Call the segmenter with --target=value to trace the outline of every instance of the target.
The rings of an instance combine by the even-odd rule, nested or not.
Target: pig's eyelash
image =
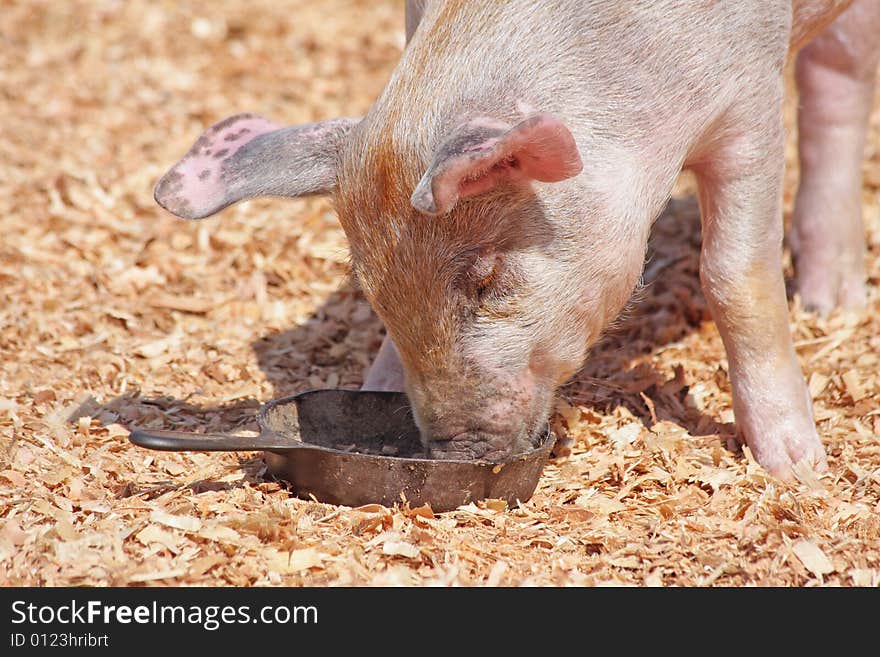
[[[471,267],[469,274],[472,278],[472,283],[475,296],[477,300],[482,301],[492,289],[497,286],[504,272],[504,258],[499,254],[494,254],[487,257],[483,256],[474,261]]]
[[[523,284],[515,267],[508,265],[501,266],[500,262],[491,275],[483,279],[484,284],[478,295],[477,300],[482,311],[492,314],[497,313],[506,314],[510,309],[512,304],[519,303],[518,292]]]
[[[490,290],[497,282],[499,278],[499,263],[496,263],[493,267],[489,274],[486,275],[479,279],[476,284],[476,293],[478,299],[483,299]]]

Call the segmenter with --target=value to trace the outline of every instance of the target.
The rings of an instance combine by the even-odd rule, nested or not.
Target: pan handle
[[[287,440],[272,432],[264,432],[257,436],[237,436],[226,434],[217,434],[199,433],[170,430],[145,430],[137,429],[131,432],[129,439],[133,444],[154,450],[171,451],[254,451],[258,450],[287,451],[305,446],[300,441]]]

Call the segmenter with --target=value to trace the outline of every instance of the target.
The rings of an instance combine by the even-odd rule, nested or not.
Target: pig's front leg
[[[800,180],[789,239],[795,262],[798,291],[806,307],[825,313],[836,307],[858,307],[864,305],[866,298],[865,240],[861,209],[862,169],[867,129],[874,91],[875,74],[880,54],[880,2],[874,0],[857,1],[799,54],[796,63],[796,78],[800,93],[800,104],[798,117]]]
[[[752,98],[730,112],[704,153],[695,156],[692,165],[698,179],[703,232],[700,272],[702,285],[727,352],[737,428],[759,463],[773,475],[786,479],[792,477],[792,466],[804,459],[820,470],[827,467],[824,450],[816,432],[809,393],[792,343],[781,262],[783,230],[781,196],[784,157],[781,118],[782,81],[772,80],[767,90],[751,89]]]
[[[386,336],[381,345],[376,358],[369,369],[361,390],[392,391],[404,391],[404,371],[397,350],[390,337]]]

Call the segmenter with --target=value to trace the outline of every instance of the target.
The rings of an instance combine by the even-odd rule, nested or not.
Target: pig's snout
[[[539,434],[546,425],[551,394],[534,386],[478,385],[443,386],[431,389],[410,389],[410,397],[423,442],[432,458],[445,459],[504,461],[533,449]]]
[[[430,458],[441,459],[470,460],[481,459],[493,461],[502,461],[531,450],[533,445],[531,437],[527,434],[521,432],[517,435],[505,434],[493,434],[477,430],[469,430],[448,438],[426,437]]]

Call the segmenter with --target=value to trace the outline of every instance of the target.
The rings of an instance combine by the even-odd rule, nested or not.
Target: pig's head
[[[205,217],[239,200],[265,194],[291,196],[331,192],[350,244],[352,268],[364,292],[399,350],[415,419],[434,457],[503,459],[531,448],[533,435],[546,423],[555,390],[579,368],[591,343],[625,303],[639,277],[642,253],[600,253],[592,248],[602,228],[588,229],[590,213],[608,204],[584,204],[579,150],[567,127],[551,115],[536,112],[513,122],[478,116],[462,120],[433,140],[418,139],[394,125],[344,119],[284,129],[254,115],[235,116],[210,128],[156,186],[156,201],[174,213],[189,218]]]

